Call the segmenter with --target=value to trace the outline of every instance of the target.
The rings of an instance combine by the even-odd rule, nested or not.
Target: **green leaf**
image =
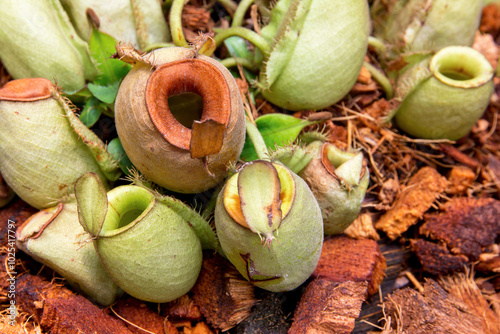
[[[295,141],[302,129],[306,126],[317,123],[293,117],[294,116],[278,113],[261,116],[255,120],[256,125],[260,132],[268,149],[274,149]],[[253,145],[247,136],[241,156],[241,159],[248,161],[252,161],[258,158]]]
[[[130,71],[131,67],[130,65],[117,59],[112,59],[111,57],[116,51],[115,46],[118,42],[111,36],[99,31],[94,27],[93,27],[89,42],[89,47],[91,56],[96,62],[99,73],[94,81],[95,84],[106,86],[110,84],[118,82]]]
[[[246,42],[243,38],[237,36],[233,36],[224,40],[224,43],[229,53],[232,57],[237,57],[246,58],[253,61],[253,57],[254,57],[252,53],[248,48]]]
[[[133,166],[124,149],[119,138],[117,137],[110,141],[107,146],[107,150],[110,155],[117,161],[120,167],[125,174],[130,175],[130,171],[132,170]]]
[[[77,200],[79,220],[84,230],[96,238],[100,232],[105,219],[108,207],[108,203],[106,190],[98,175],[92,172],[88,172],[80,177],[75,184],[75,195]]]
[[[254,54],[249,50],[245,40],[242,38],[237,36],[233,36],[224,40],[224,44],[226,47],[230,55],[233,57],[245,58],[253,62],[257,61],[256,60]],[[256,78],[256,74],[252,73],[248,69],[244,68],[243,70],[245,77],[248,82],[253,82]]]
[[[88,88],[96,98],[103,102],[108,104],[112,104],[114,101],[116,97],[119,87],[120,81],[113,82],[115,83],[105,85],[101,85],[90,83],[88,84]]]
[[[72,103],[76,105],[79,104],[83,104],[87,101],[86,100],[92,97],[92,93],[89,91],[87,87],[85,87],[77,91],[71,92],[66,91],[65,93],[67,97],[71,100]]]
[[[83,124],[89,128],[93,126],[97,121],[101,115],[104,107],[102,106],[100,101],[94,97],[90,97],[86,102],[82,112],[80,115],[80,120]]]

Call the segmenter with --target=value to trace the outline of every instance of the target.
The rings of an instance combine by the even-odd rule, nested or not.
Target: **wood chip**
[[[387,205],[388,205],[392,204],[395,199],[400,191],[400,187],[399,180],[396,178],[389,178],[383,183],[379,192],[378,197],[378,198],[382,204]]]
[[[132,334],[123,322],[111,316],[82,296],[75,294],[63,286],[55,284],[46,280],[39,276],[34,276],[29,274],[25,274],[17,278],[17,292],[16,297],[18,305],[22,310],[32,315],[40,325],[43,330],[52,334],[102,333],[103,334]]]
[[[437,275],[448,274],[455,270],[462,271],[469,259],[464,255],[455,255],[450,252],[446,246],[437,244],[423,239],[418,240],[411,240],[411,250],[416,255],[420,262],[424,271],[433,275]]]
[[[462,254],[468,257],[470,261],[477,261],[484,248],[490,246],[495,242],[496,236],[500,234],[500,201],[490,198],[471,198],[461,197],[452,199],[443,206],[441,212],[428,215],[425,222],[420,228],[420,233],[425,235],[430,238],[444,242],[453,254]]]
[[[370,84],[371,80],[371,75],[369,71],[363,66],[361,69],[361,70],[358,77],[357,82],[364,84]]]
[[[362,304],[365,300],[368,286],[368,282],[364,281],[355,282],[349,281],[340,283],[331,281],[325,278],[317,278],[308,284],[296,310],[294,314],[294,321],[288,333],[293,334],[351,333],[354,328],[356,318],[359,316]]]
[[[411,226],[417,223],[426,211],[430,208],[433,203],[447,187],[447,180],[437,172],[434,168],[428,167],[423,167],[413,176],[394,204],[393,208],[386,212],[375,225],[376,228],[385,232],[390,239],[394,240],[400,236]]]
[[[448,179],[449,183],[445,193],[452,195],[465,195],[467,191],[472,185],[476,177],[475,172],[471,169],[465,166],[457,166],[452,168],[449,174]]]
[[[155,333],[165,333],[164,328],[172,328],[165,334],[176,334],[179,332],[172,326],[166,323],[170,322],[148,307],[145,302],[136,299],[132,297],[120,298],[113,307],[114,312],[124,319],[125,323],[130,331],[137,334],[144,334],[146,330]]]
[[[353,239],[366,239],[381,240],[379,235],[374,228],[372,215],[368,213],[363,213],[358,216],[353,222],[343,233]]]
[[[192,290],[194,302],[199,308],[210,324],[214,327],[225,331],[233,327],[250,315],[252,306],[254,306],[256,302],[253,285],[243,278],[229,262],[217,254],[208,254],[207,252],[204,256],[201,272],[195,285]]]
[[[325,238],[320,259],[316,268],[312,275],[314,277],[321,277],[336,283],[341,283],[349,281],[360,282],[368,282],[368,293],[373,294],[378,291],[378,288],[384,277],[384,271],[386,267],[386,262],[384,257],[379,249],[378,244],[374,240],[366,239],[357,240],[342,236],[334,236]]]
[[[483,260],[482,261],[480,256],[480,262],[475,265],[474,269],[479,272],[494,273],[500,273],[500,256],[496,256],[488,259]]]
[[[440,333],[469,334],[477,334],[484,333],[481,319],[465,304],[460,300],[449,294],[434,280],[428,280],[424,285],[424,293],[422,294],[415,290],[410,288],[405,288],[394,292],[385,300],[383,305],[386,315],[386,320],[390,318],[393,329],[400,333],[422,334],[427,333],[431,334]],[[390,331],[386,331],[383,333],[390,333]]]
[[[475,282],[472,274],[466,273],[459,273],[452,276],[444,278],[439,281],[440,284],[448,293],[467,305],[471,313],[474,314],[482,320],[482,327],[485,334],[500,334],[500,313],[496,313],[490,306],[490,302],[485,297]]]

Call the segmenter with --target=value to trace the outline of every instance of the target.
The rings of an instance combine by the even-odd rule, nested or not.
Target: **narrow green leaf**
[[[266,145],[270,149],[274,149],[295,141],[303,128],[316,122],[313,122],[297,118],[290,115],[276,113],[262,116],[255,120],[256,125],[262,136]],[[253,145],[247,136],[241,156],[241,159],[248,161],[252,161],[258,158]]]
[[[91,97],[91,98],[87,100],[83,109],[80,115],[80,119],[84,125],[88,127],[89,128],[93,126],[97,121],[101,115],[103,111],[103,106],[101,105],[99,100],[94,97]]]
[[[224,43],[229,52],[232,57],[237,57],[246,58],[253,61],[253,55],[251,51],[249,50],[246,41],[242,38],[237,36],[233,36],[224,40]]]
[[[130,175],[130,171],[132,170],[133,166],[124,149],[119,138],[117,137],[110,141],[107,146],[107,150],[110,155],[117,161],[120,167],[125,174]]]
[[[111,36],[99,31],[94,27],[91,34],[89,42],[89,47],[92,58],[95,60],[99,73],[94,81],[95,84],[106,86],[111,83],[119,82],[129,71],[132,67],[130,65],[117,59],[112,59],[111,57],[116,51],[115,46],[118,42]]]
[[[77,200],[79,220],[84,230],[96,238],[100,232],[106,216],[108,205],[107,195],[105,187],[97,174],[90,172],[81,176],[75,183],[75,195]]]
[[[117,80],[116,82],[109,84],[105,86],[91,83],[88,84],[88,88],[97,99],[108,104],[112,104],[114,101],[116,97],[118,90],[119,86],[119,82]]]
[[[66,91],[66,96],[70,99],[72,103],[76,105],[79,104],[84,104],[91,96],[92,98],[92,93],[89,91],[87,87],[85,87],[80,90],[74,92],[70,92]]]
[[[254,54],[248,49],[247,42],[242,38],[237,36],[233,36],[224,40],[224,44],[226,47],[229,53],[232,57],[241,58],[245,58],[249,60],[254,63],[256,60]],[[243,70],[245,78],[248,82],[252,82],[256,78],[256,74],[252,73],[248,69],[244,68]]]

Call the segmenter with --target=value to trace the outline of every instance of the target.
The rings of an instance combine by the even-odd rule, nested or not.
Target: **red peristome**
[[[185,59],[161,65],[150,77],[146,89],[146,103],[152,122],[165,139],[172,145],[182,149],[189,150],[191,140],[192,130],[183,126],[172,114],[168,105],[168,98],[174,95],[189,92],[195,93],[201,96],[203,100],[203,109],[201,119],[201,124],[211,120],[227,127],[231,110],[231,102],[228,86],[223,75],[217,67],[205,61],[197,59]]]

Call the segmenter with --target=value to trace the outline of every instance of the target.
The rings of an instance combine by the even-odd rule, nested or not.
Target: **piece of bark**
[[[496,255],[496,256],[488,258],[483,260],[480,255],[480,259],[479,263],[475,264],[474,269],[477,271],[488,273],[500,273],[500,255]]]
[[[484,333],[482,326],[482,319],[472,312],[468,306],[455,297],[449,294],[434,280],[427,280],[424,285],[424,290],[423,294],[411,288],[406,288],[398,290],[385,299],[383,307],[385,309],[386,319],[390,319],[392,327],[397,333],[426,334],[443,334],[447,333],[462,334],[479,334]],[[384,333],[388,333],[392,331],[384,331]]]
[[[430,208],[432,204],[447,187],[447,182],[446,178],[440,175],[434,168],[428,167],[423,167],[412,177],[408,184],[394,203],[394,206],[381,217],[375,225],[376,228],[385,232],[390,239],[394,240],[400,236],[411,226],[417,223],[426,211]]]
[[[459,273],[452,276],[443,278],[439,281],[440,285],[452,296],[453,296],[468,306],[471,313],[474,314],[481,319],[483,331],[486,334],[500,334],[500,314],[497,314],[490,306],[490,302],[485,297],[475,282],[472,275],[468,273]]]
[[[449,183],[446,192],[451,195],[465,195],[467,191],[472,185],[476,177],[475,172],[471,169],[465,166],[456,166],[451,169],[448,178]]]
[[[364,334],[369,333],[374,330],[373,324],[377,324],[384,316],[380,301],[395,290],[402,287],[403,282],[400,277],[405,277],[408,285],[410,281],[404,276],[402,276],[402,272],[408,269],[408,264],[412,255],[411,251],[404,244],[398,243],[390,243],[385,240],[378,246],[386,259],[387,267],[384,272],[385,276],[380,286],[379,293],[368,297],[361,310],[360,315],[356,320],[355,327],[352,333],[359,334]]]
[[[124,323],[111,316],[82,296],[76,295],[68,289],[62,286],[50,282],[38,276],[34,276],[29,274],[25,274],[17,278],[17,285],[16,298],[19,309],[32,315],[40,325],[43,330],[52,334],[78,334],[82,333],[119,334],[132,334],[124,324]]]
[[[364,66],[362,67],[357,79],[357,82],[364,84],[368,84],[372,82],[372,77],[369,71]]]
[[[400,192],[401,189],[398,178],[390,178],[386,180],[385,180],[380,189],[378,196],[378,198],[383,205],[388,205],[392,204],[396,197]]]
[[[419,239],[417,240],[411,240],[411,248],[419,260],[424,271],[433,275],[439,275],[448,274],[454,271],[462,270],[468,262],[468,258],[464,255],[453,255],[446,246],[437,244],[423,239]]]
[[[367,213],[363,213],[358,216],[353,222],[343,233],[351,238],[358,239],[367,239],[380,240],[380,236],[376,231],[373,225],[373,219],[371,214]]]
[[[199,308],[210,324],[214,327],[225,331],[233,327],[250,315],[252,306],[256,304],[253,285],[243,278],[233,266],[226,260],[217,254],[210,254],[206,253],[203,260],[202,269],[195,285],[192,289],[193,296],[193,300]]]
[[[130,332],[138,334],[144,334],[145,330],[155,333],[162,334],[178,334],[177,329],[167,320],[148,307],[145,302],[141,301],[129,296],[119,299],[113,307],[114,312],[124,319],[126,325],[130,331]]]
[[[386,261],[379,248],[376,241],[369,239],[363,239],[357,240],[341,235],[338,236],[326,237],[323,244],[322,253],[317,266],[312,276],[327,279],[337,284],[349,281],[360,282],[368,282],[368,293],[373,294],[378,291],[378,288],[384,277],[384,271],[386,267]]]
[[[359,316],[362,304],[366,298],[368,282],[364,281],[352,282],[354,281],[348,281],[340,283],[334,282],[324,278],[317,278],[308,284],[296,310],[294,314],[294,321],[287,334],[304,334],[351,333],[354,328],[356,318]]]
[[[430,238],[444,242],[453,254],[462,254],[468,257],[469,261],[477,261],[484,248],[493,244],[496,238],[500,233],[500,201],[490,198],[469,198],[461,197],[459,198],[454,198],[442,206],[440,212],[427,215],[425,223],[420,228],[420,233],[425,235]]]

